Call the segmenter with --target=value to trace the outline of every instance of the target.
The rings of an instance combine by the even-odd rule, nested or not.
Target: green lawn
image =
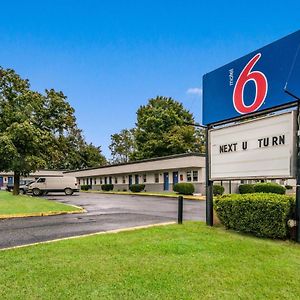
[[[290,242],[274,241],[255,238],[224,230],[220,227],[209,228],[202,223],[187,223],[183,225],[173,225],[120,233],[88,237],[4,251],[0,251],[0,287],[1,299],[198,299],[300,299],[300,246]]]
[[[0,217],[6,217],[10,215],[18,216],[19,215],[36,215],[44,213],[50,213],[67,212],[76,211],[80,212],[81,210],[78,208],[53,201],[50,201],[42,198],[23,195],[16,196],[12,195],[12,193],[4,191],[0,191]]]

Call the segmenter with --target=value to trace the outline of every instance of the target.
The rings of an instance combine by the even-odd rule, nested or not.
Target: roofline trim
[[[68,171],[64,171],[63,174],[77,172],[92,170],[99,169],[114,167],[122,166],[127,165],[137,164],[147,162],[159,161],[162,160],[179,158],[183,157],[196,156],[201,157],[205,157],[205,154],[201,153],[197,153],[193,152],[194,153],[187,153],[171,155],[154,158],[139,160],[126,163],[122,163],[116,164],[107,165],[96,167],[87,168]]]

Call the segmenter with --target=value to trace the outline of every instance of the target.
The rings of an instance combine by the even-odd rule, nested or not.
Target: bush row
[[[133,192],[140,192],[144,190],[145,188],[145,184],[133,184],[129,186],[130,191]]]
[[[218,198],[214,201],[214,207],[218,217],[223,225],[227,228],[255,234],[256,236],[263,237],[278,238],[285,239],[288,235],[288,231],[287,220],[291,218],[295,207],[295,199],[289,196],[269,193],[256,193],[252,194],[239,194],[225,195]]]
[[[224,191],[225,190],[223,186],[219,185],[213,185],[213,195],[216,196],[223,195]]]
[[[286,190],[286,188],[276,183],[259,183],[255,184],[243,184],[239,186],[239,190],[240,194],[257,193],[270,193],[281,194],[285,194]]]
[[[180,194],[185,195],[193,195],[194,191],[194,185],[191,183],[175,183],[173,187],[173,191],[174,191]]]
[[[80,186],[81,190],[86,191],[92,188],[91,187],[90,185],[82,185]]]

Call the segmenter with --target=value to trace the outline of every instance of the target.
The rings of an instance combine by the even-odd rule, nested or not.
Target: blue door
[[[129,175],[129,188],[132,184],[132,175]]]
[[[14,177],[10,176],[8,178],[8,184],[13,184],[13,178]]]
[[[135,184],[139,184],[139,175],[135,175]]]
[[[4,177],[0,176],[0,187],[4,186],[3,185],[3,178]]]
[[[164,174],[164,189],[165,191],[169,190],[169,174],[170,173],[166,172]]]
[[[177,182],[178,184],[178,172],[173,172],[173,187]]]

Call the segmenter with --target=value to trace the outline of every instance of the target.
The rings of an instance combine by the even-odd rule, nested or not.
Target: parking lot
[[[72,196],[67,196],[60,194],[49,194],[46,198],[53,201],[59,201],[68,204],[76,205],[85,208],[87,213],[80,214],[39,217],[9,219],[0,221],[0,248],[5,248],[15,246],[22,245],[68,237],[135,226],[147,225],[175,221],[177,220],[177,208],[178,204],[176,199],[172,199],[157,197],[122,195],[114,195],[91,193],[78,193]],[[184,220],[205,220],[205,201],[184,200]]]

